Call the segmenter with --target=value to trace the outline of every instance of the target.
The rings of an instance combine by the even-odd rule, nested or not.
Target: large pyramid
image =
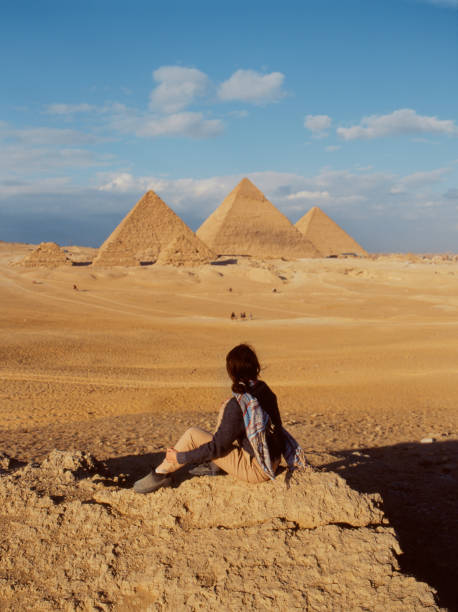
[[[71,260],[66,255],[59,245],[53,242],[43,242],[21,261],[20,265],[27,267],[39,267],[54,268],[62,265],[71,264]]]
[[[361,255],[367,255],[366,251],[348,234],[325,213],[318,207],[313,207],[296,223],[296,227],[320,252],[323,256],[338,255],[344,253],[355,253]]]
[[[250,255],[260,257],[283,257],[288,258],[319,257],[320,253],[261,192],[249,179],[244,178],[226,198],[222,203],[206,220],[197,231],[197,236],[218,254],[235,255]]]
[[[201,242],[187,225],[152,191],[148,191],[137,203],[100,247],[98,255],[94,260],[93,265],[104,266],[127,266],[138,265],[142,262],[155,262],[163,250],[180,237],[182,241],[180,256],[183,265],[194,260],[196,251],[205,251],[209,260],[214,255]]]

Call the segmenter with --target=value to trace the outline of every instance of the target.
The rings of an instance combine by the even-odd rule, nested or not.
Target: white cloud
[[[152,190],[160,192],[167,184],[167,182],[153,177],[135,177],[130,173],[122,172],[120,173],[113,173],[101,174],[100,178],[108,181],[97,187],[101,191],[105,191],[125,193],[137,191],[141,190],[142,191]]]
[[[10,127],[4,122],[0,126],[0,140],[6,140],[10,142],[22,143],[29,146],[36,146],[59,145],[69,146],[94,143],[97,139],[93,136],[76,130],[44,127],[23,128],[19,129]]]
[[[446,203],[456,206],[457,189],[450,189],[443,194],[433,190],[447,174],[448,168],[410,174],[403,176],[392,173],[371,172],[362,174],[349,170],[334,170],[325,168],[314,176],[306,177],[297,174],[276,172],[255,172],[247,175],[284,214],[305,213],[313,201],[320,201],[331,211],[345,210],[346,215],[354,216],[378,215],[387,212],[400,214],[404,208],[412,210],[428,205],[430,201]],[[182,178],[174,179],[158,176],[137,176],[128,171],[97,173],[96,191],[117,194],[133,194],[133,198],[149,189],[157,191],[172,207],[197,214],[207,214],[216,207],[241,179],[243,175],[233,175],[217,176],[204,179]],[[391,196],[397,185],[403,185],[402,201]],[[12,182],[19,188],[20,180]],[[44,185],[46,181],[40,180],[40,184]]]
[[[61,116],[70,117],[75,114],[80,113],[85,113],[108,114],[115,112],[120,112],[127,109],[125,105],[117,102],[113,102],[100,106],[92,105],[85,103],[73,104],[55,103],[44,106],[44,113]]]
[[[393,135],[424,133],[439,133],[446,134],[450,136],[458,136],[458,127],[454,120],[441,120],[434,116],[426,116],[418,115],[413,109],[400,109],[386,115],[375,115],[364,117],[359,124],[348,128],[342,127],[337,128],[337,133],[346,140],[363,139],[369,139]]]
[[[153,79],[160,84],[151,92],[150,101],[150,106],[152,110],[158,110],[167,113],[175,113],[182,110],[192,103],[196,98],[204,95],[209,87],[209,80],[206,74],[197,69],[177,66],[162,66],[153,72]]]
[[[14,180],[0,180],[0,197],[4,198],[13,196],[24,195],[34,195],[44,193],[49,195],[53,194],[72,193],[75,189],[69,177],[52,177],[40,179],[34,181]]]
[[[451,172],[451,168],[447,167],[444,167],[429,171],[416,172],[405,176],[401,179],[402,184],[417,187],[423,185],[428,185],[440,182],[445,176]]]
[[[97,155],[88,150],[72,148],[31,147],[17,144],[3,147],[0,148],[0,164],[1,172],[11,176],[26,176],[34,174],[52,173],[67,169],[88,168],[98,166],[105,166],[112,163],[112,159],[108,157]]]
[[[37,173],[45,173],[59,171],[65,168],[79,168],[105,165],[113,160],[111,155],[100,155],[79,146],[98,142],[95,137],[75,130],[67,129],[45,128],[46,127],[17,129],[9,126],[4,122],[0,122],[0,179],[2,174],[9,176],[26,176]]]
[[[321,138],[327,136],[326,130],[331,126],[332,120],[330,116],[324,115],[306,115],[304,122],[304,127],[311,131],[314,137]]]
[[[409,189],[417,189],[426,185],[430,185],[441,182],[445,176],[452,171],[450,167],[445,167],[429,171],[425,171],[412,173],[403,177],[390,188],[390,193],[394,195],[403,194],[407,193]]]
[[[287,196],[287,200],[329,200],[330,196],[328,191],[309,191],[306,190],[294,193]]]
[[[165,198],[172,206],[178,210],[194,206],[205,209],[208,205],[208,209],[222,199],[234,186],[241,178],[231,176],[215,177],[204,179],[194,179],[190,178],[170,179],[160,177],[148,176],[137,177],[127,172],[120,173],[99,173],[100,184],[98,190],[114,193],[140,193],[152,189]]]
[[[326,146],[325,149],[326,152],[334,152],[342,148],[341,147],[340,145],[328,145],[330,146]]]
[[[224,101],[236,100],[256,104],[263,104],[277,101],[286,95],[282,88],[284,80],[284,75],[279,72],[274,72],[267,74],[263,74],[253,70],[245,70],[239,69],[229,79],[220,84],[218,91],[219,98]]]
[[[150,114],[140,115],[126,113],[116,116],[113,120],[113,127],[123,132],[132,133],[141,138],[176,137],[186,137],[198,139],[202,139],[215,136],[223,131],[224,125],[220,119],[206,119],[202,113],[192,112],[183,112],[163,116]]]
[[[46,106],[45,110],[48,114],[59,115],[71,115],[77,113],[85,113],[94,111],[97,108],[94,106],[86,103],[74,104],[69,104],[55,103]]]

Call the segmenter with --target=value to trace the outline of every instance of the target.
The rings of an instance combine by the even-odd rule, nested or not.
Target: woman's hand
[[[171,464],[175,466],[179,466],[182,465],[178,463],[177,458],[177,453],[176,449],[172,448],[167,448],[166,453],[166,460]]]

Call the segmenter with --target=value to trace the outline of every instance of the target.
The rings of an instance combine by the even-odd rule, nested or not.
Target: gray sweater
[[[247,437],[241,408],[234,396],[226,405],[224,411],[220,425],[210,441],[193,450],[177,453],[177,460],[179,464],[192,463],[197,464],[213,460],[228,454],[236,443],[254,457],[254,452]],[[266,437],[272,461],[280,458],[283,448],[282,424],[275,395],[263,381],[257,381],[255,385],[250,391],[258,400],[263,409],[269,414],[272,425],[271,430]]]

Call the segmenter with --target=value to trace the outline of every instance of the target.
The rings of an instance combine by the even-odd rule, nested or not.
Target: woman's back
[[[276,396],[264,381],[257,380],[248,392],[256,398],[264,411],[269,415],[271,422],[271,426],[267,434],[267,441],[272,458],[277,458],[281,456],[284,448],[284,440],[283,435],[282,422],[279,410]]]

